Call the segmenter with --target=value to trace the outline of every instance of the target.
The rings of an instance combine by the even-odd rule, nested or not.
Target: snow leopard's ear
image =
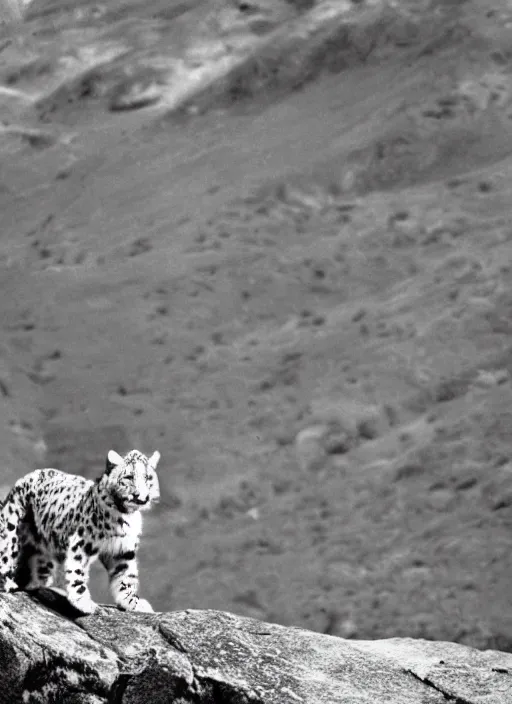
[[[107,455],[106,462],[106,473],[108,474],[117,466],[123,463],[123,459],[118,453],[113,450],[110,450]]]
[[[148,463],[155,471],[161,456],[159,452],[155,451],[148,460]]]

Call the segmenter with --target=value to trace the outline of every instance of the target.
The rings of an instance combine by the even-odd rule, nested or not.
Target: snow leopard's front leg
[[[88,586],[90,565],[97,552],[91,548],[90,544],[85,543],[84,539],[75,534],[71,540],[66,551],[64,562],[64,572],[67,598],[74,607],[85,614],[93,614],[98,605],[92,600]]]
[[[24,505],[21,489],[16,485],[8,495],[0,513],[0,589],[5,592],[13,592],[18,588],[15,579],[20,551],[20,537],[19,533],[20,523],[23,517],[24,511]]]
[[[138,545],[129,546],[124,545],[121,550],[112,554],[105,553],[100,555],[100,560],[108,571],[111,593],[114,601],[119,608],[124,610],[146,612],[154,612],[148,601],[139,597],[138,592],[139,586],[138,567],[136,559],[136,553]]]

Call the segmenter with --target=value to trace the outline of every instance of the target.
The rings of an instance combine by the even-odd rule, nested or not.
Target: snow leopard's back
[[[4,519],[8,521],[10,516],[16,511],[22,510],[23,515],[19,516],[20,520],[32,519],[43,536],[48,539],[52,529],[60,530],[70,522],[70,518],[78,517],[77,513],[85,509],[84,503],[93,482],[82,477],[70,474],[51,468],[37,469],[18,480],[6,498],[2,511]]]

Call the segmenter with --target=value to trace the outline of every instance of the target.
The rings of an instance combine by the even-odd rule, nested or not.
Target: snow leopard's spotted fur
[[[141,511],[147,509],[159,499],[159,487],[156,469],[160,456],[157,451],[149,458],[134,449],[123,458],[114,451],[108,453],[105,472],[95,482],[53,469],[37,469],[18,480],[6,498],[0,513],[0,591],[15,591],[18,587],[19,574],[24,570],[30,574],[27,585],[22,585],[28,589],[52,585],[57,567],[63,569],[66,593],[70,603],[83,613],[92,613],[96,607],[88,588],[89,569],[92,561],[98,557],[108,571],[112,596],[119,608],[140,611],[152,611],[150,604],[138,596],[139,581],[136,557],[142,526]]]

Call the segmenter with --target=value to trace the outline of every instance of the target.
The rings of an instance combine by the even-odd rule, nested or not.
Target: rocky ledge
[[[23,593],[10,595],[0,594],[0,702],[98,704],[105,702],[128,704],[192,703],[245,704],[307,704],[356,704],[388,702],[395,704],[503,704],[512,702],[512,654],[495,651],[479,651],[459,644],[400,638],[371,641],[352,641],[295,628],[288,628],[222,612],[193,610],[151,614],[123,613],[110,606],[100,607],[94,616],[83,617],[70,613],[65,601],[57,592],[42,589],[34,596]]]

